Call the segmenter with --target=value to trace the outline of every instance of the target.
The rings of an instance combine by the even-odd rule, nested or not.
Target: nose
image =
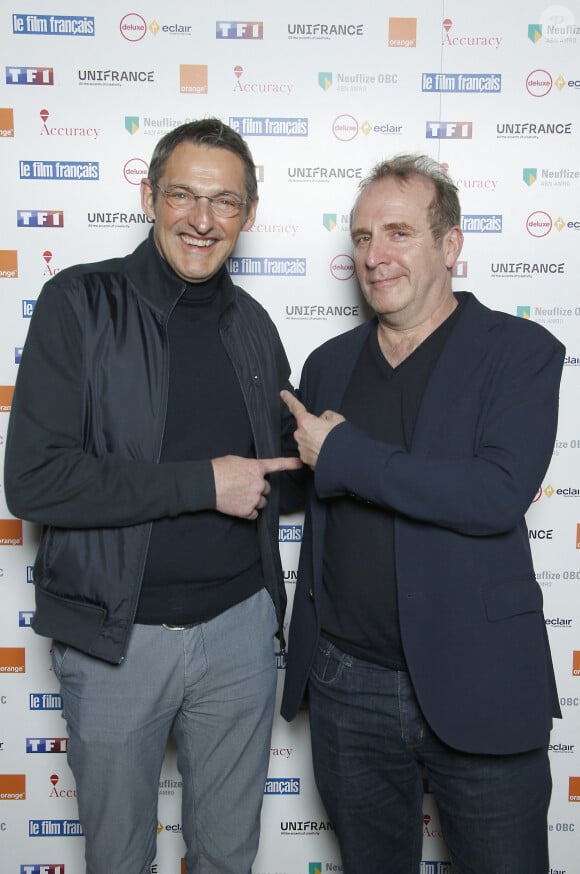
[[[392,253],[391,246],[384,239],[380,240],[372,237],[365,250],[365,264],[369,269],[373,269],[382,263],[390,263],[392,260]]]
[[[188,222],[194,227],[204,232],[213,225],[213,213],[211,207],[211,202],[206,196],[198,196],[193,203],[187,214]]]

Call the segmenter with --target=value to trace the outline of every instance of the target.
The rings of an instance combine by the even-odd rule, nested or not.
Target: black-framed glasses
[[[168,205],[177,212],[188,212],[201,199],[206,199],[214,215],[225,218],[231,218],[238,215],[247,202],[229,193],[222,193],[212,196],[198,195],[185,186],[172,186],[168,188],[164,188],[157,184],[155,186],[164,197]]]

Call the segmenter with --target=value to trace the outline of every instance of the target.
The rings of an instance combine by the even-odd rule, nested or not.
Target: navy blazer
[[[327,499],[348,493],[396,510],[395,529],[396,567],[401,634],[408,667],[420,706],[432,730],[451,747],[471,753],[509,754],[546,746],[553,717],[560,713],[542,606],[542,593],[535,577],[524,515],[537,492],[550,460],[556,435],[559,387],[565,351],[561,343],[537,323],[487,309],[472,294],[459,293],[466,303],[427,384],[419,410],[410,451],[372,439],[346,421],[333,429],[324,443],[310,484],[291,624],[282,716],[292,720],[301,705],[321,629],[317,605],[321,585]],[[327,342],[309,356],[302,375],[301,397],[309,411],[339,410],[350,375],[368,336],[377,324],[375,319]]]

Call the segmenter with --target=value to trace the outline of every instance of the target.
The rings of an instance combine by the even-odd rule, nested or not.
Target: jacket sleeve
[[[324,442],[315,471],[315,486],[319,499],[347,495],[387,507],[410,518],[468,535],[483,536],[508,531],[520,523],[540,485],[550,460],[556,434],[559,386],[565,348],[551,336],[548,342],[522,344],[517,351],[507,350],[500,378],[495,380],[491,396],[485,399],[485,407],[473,428],[473,451],[453,457],[453,421],[449,422],[449,432],[439,443],[439,452],[423,456],[370,438],[348,422],[336,426]]]
[[[40,294],[30,324],[16,382],[6,442],[5,465],[5,493],[9,511],[17,517],[47,525],[77,528],[128,526],[168,516],[215,507],[215,490],[212,467],[209,461],[181,462],[160,464],[108,454],[98,457],[83,450],[83,347],[81,326],[62,284],[48,283]]]

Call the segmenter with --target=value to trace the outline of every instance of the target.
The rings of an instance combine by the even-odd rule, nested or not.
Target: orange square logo
[[[580,651],[573,651],[573,665],[572,672],[574,676],[580,676]]]
[[[180,93],[185,94],[208,94],[208,65],[180,65]]]
[[[18,265],[17,250],[0,250],[0,278],[18,278]]]
[[[5,412],[9,413],[11,411],[11,407],[14,390],[14,386],[0,386],[0,412]]]
[[[416,47],[417,18],[396,18],[390,17],[389,22],[388,47],[400,47],[405,48]]]
[[[185,860],[183,857],[181,860],[181,874],[186,874],[186,869]]]
[[[575,777],[569,776],[569,802],[580,802],[580,777]]]
[[[14,137],[14,116],[12,108],[0,108],[0,137]]]
[[[0,774],[0,800],[26,800],[26,776],[22,774]]]
[[[25,648],[21,647],[0,647],[0,674],[22,673],[26,673],[25,662]]]
[[[580,523],[577,523],[576,540],[576,548],[580,550]]]
[[[18,519],[0,519],[0,546],[23,546],[23,534],[22,521]]]

